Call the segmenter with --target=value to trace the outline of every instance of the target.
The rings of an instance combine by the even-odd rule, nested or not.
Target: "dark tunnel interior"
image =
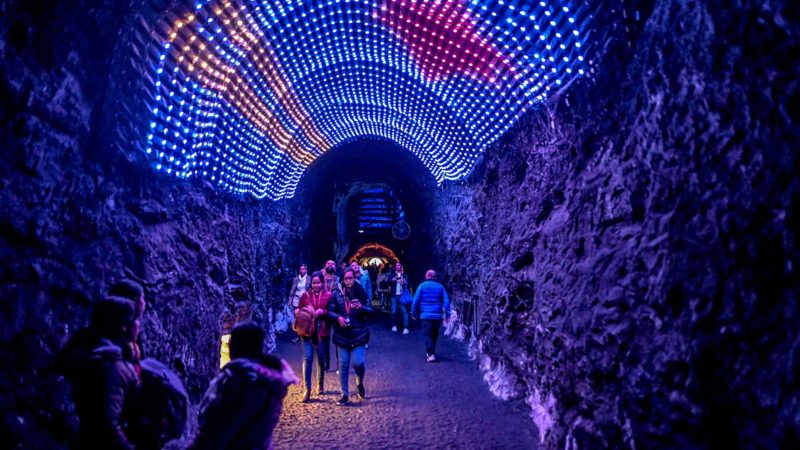
[[[402,261],[415,289],[434,268],[452,306],[438,344],[450,352],[431,365],[421,323],[413,320],[409,337],[391,330],[388,310],[375,313],[366,365],[369,400],[344,409],[323,398],[304,410],[300,386],[282,387],[285,396],[274,448],[310,447],[300,426],[312,417],[352,448],[394,445],[410,448],[683,449],[800,448],[800,238],[800,8],[790,0],[756,2],[508,0],[192,0],[4,0],[0,5],[0,436],[3,448],[82,448],[75,381],[60,358],[72,342],[97,331],[95,315],[122,279],[142,287],[145,305],[123,303],[115,313],[127,321],[123,342],[92,348],[122,364],[153,358],[186,389],[187,424],[164,449],[186,448],[203,427],[197,416],[210,385],[224,375],[233,326],[255,322],[260,345],[302,373],[303,356],[288,327],[292,289],[301,262],[315,272],[329,259],[362,263]],[[263,359],[255,372],[269,366],[288,384],[281,361]],[[341,387],[340,374],[329,374],[327,388]],[[383,438],[390,426],[408,441]]]
[[[373,243],[388,247],[406,266],[416,268],[413,276],[416,283],[423,281],[419,273],[436,264],[432,254],[433,201],[429,193],[437,189],[435,180],[416,157],[395,144],[383,140],[369,139],[347,143],[332,150],[309,166],[292,201],[292,217],[309,222],[295,225],[304,231],[295,238],[293,253],[315,268],[320,268],[326,260],[349,261],[362,246]],[[398,204],[391,207],[401,210],[402,218],[391,216],[390,226],[400,221],[408,223],[409,234],[393,233],[392,227],[369,230],[360,214],[359,202],[369,190],[384,192]],[[361,214],[367,218],[375,216]]]

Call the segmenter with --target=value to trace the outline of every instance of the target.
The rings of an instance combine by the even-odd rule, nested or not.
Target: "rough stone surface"
[[[463,311],[468,300],[479,304],[472,348],[497,396],[526,399],[546,448],[797,448],[800,439],[798,409],[798,245],[797,236],[800,199],[798,152],[798,18],[796,6],[788,2],[694,2],[678,0],[635,4],[598,13],[598,28],[638,16],[640,21],[610,34],[605,53],[596,60],[596,79],[576,84],[537,113],[530,114],[488,152],[467,183],[448,185],[438,198],[438,251],[448,263],[443,271]]]
[[[275,448],[433,449],[537,449],[535,431],[529,427],[525,413],[526,406],[522,401],[504,402],[491,396],[481,378],[481,374],[461,343],[441,336],[437,344],[437,363],[426,363],[423,340],[418,322],[412,322],[410,335],[390,332],[389,314],[384,313],[370,322],[372,337],[366,353],[365,385],[367,398],[360,401],[355,395],[355,376],[351,368],[350,377],[351,404],[343,408],[335,404],[340,394],[339,376],[334,372],[326,374],[325,393],[306,404],[301,403],[302,387],[292,386],[284,403],[284,410],[274,436]],[[287,334],[279,336],[276,353],[291,363],[301,379],[301,344],[290,344]],[[311,378],[316,377],[316,367]]]
[[[72,9],[43,2],[5,2],[0,23],[0,86],[3,158],[0,162],[0,309],[0,359],[4,364],[0,377],[0,436],[4,448],[62,448],[74,432],[75,420],[66,383],[52,369],[53,356],[71,334],[86,324],[91,306],[118,278],[129,277],[140,281],[146,286],[147,310],[144,317],[142,340],[146,353],[173,366],[181,374],[192,397],[197,400],[217,370],[220,333],[234,321],[249,317],[267,326],[270,306],[283,301],[285,246],[288,237],[286,207],[228,196],[203,185],[188,184],[157,174],[139,160],[132,144],[127,154],[109,148],[104,125],[115,113],[108,110],[110,59],[125,16],[125,6],[82,1]]]
[[[798,7],[790,1],[728,2],[665,0],[658,2],[590,2],[596,17],[594,79],[578,82],[527,117],[489,151],[468,181],[433,192],[434,243],[424,257],[446,262],[441,271],[464,321],[451,331],[465,338],[495,396],[523,400],[530,406],[531,428],[546,448],[800,448],[798,378],[798,246],[795,230],[800,229],[798,43]],[[0,163],[0,361],[0,440],[8,448],[61,448],[76,425],[65,383],[51,370],[52,355],[86,319],[91,305],[111,282],[123,275],[141,280],[147,287],[148,302],[143,339],[146,352],[177,367],[196,400],[215,370],[221,328],[237,318],[252,317],[266,324],[270,309],[285,296],[287,241],[303,235],[303,225],[287,231],[287,206],[232,198],[202,184],[180,183],[152,172],[133,148],[144,102],[127,103],[146,72],[131,24],[155,24],[151,9],[168,10],[169,0],[81,0],[54,5],[42,0],[9,0],[0,7],[0,88],[3,159]]]

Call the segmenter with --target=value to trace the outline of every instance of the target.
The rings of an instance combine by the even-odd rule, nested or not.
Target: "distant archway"
[[[358,248],[349,259],[350,262],[356,262],[363,267],[365,267],[378,264],[370,264],[378,260],[385,265],[393,265],[393,264],[399,261],[399,258],[391,248],[377,243],[367,243]]]

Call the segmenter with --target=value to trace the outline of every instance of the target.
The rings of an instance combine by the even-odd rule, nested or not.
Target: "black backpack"
[[[178,438],[182,435],[187,419],[188,397],[180,378],[170,369],[162,363],[153,359],[147,358],[140,361],[141,373],[141,385],[132,398],[128,422],[129,435],[138,448],[161,448],[167,441]]]

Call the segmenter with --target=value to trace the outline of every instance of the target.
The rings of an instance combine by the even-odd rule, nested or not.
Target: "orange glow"
[[[175,21],[173,32],[169,36],[173,45],[168,53],[177,63],[181,71],[197,81],[204,87],[218,92],[224,100],[246,118],[280,149],[296,162],[309,165],[317,156],[302,146],[294,134],[297,130],[304,135],[313,147],[326,151],[333,145],[316,128],[298,99],[273,53],[256,35],[258,28],[248,16],[246,22],[241,20],[239,12],[232,7],[230,2],[226,2],[222,8],[218,7],[213,10],[221,21],[229,26],[224,29],[250,62],[258,69],[262,78],[273,93],[277,101],[297,127],[296,131],[287,129],[272,110],[252,88],[244,73],[224,61],[212,45],[203,42],[189,25],[196,17],[190,14],[182,21]]]
[[[350,259],[350,262],[357,262],[364,258],[376,255],[376,254],[388,257],[396,262],[400,261],[399,257],[388,247],[377,243],[368,243],[361,246],[353,255]]]
[[[249,83],[241,77],[237,70],[227,64],[211,51],[211,46],[206,46],[205,50],[201,50],[195,43],[182,47],[186,53],[183,60],[178,57],[174,59],[179,62],[179,67],[187,74],[198,80],[203,87],[215,90],[233,107],[237,110],[260,130],[279,148],[285,151],[293,160],[307,164],[314,160],[315,156],[305,149],[301,147],[270,109],[251,88]],[[197,68],[189,61],[195,61],[201,56],[211,62],[204,67]],[[197,75],[191,73],[196,71]]]

